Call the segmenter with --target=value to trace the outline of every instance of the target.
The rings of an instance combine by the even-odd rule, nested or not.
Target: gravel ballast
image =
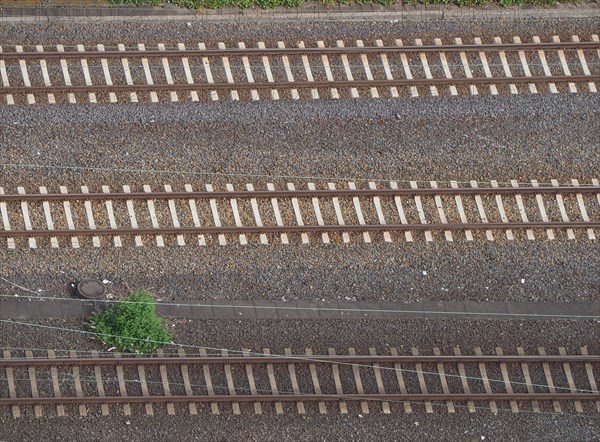
[[[102,105],[5,107],[0,109],[3,148],[0,163],[55,166],[43,174],[44,185],[59,185],[55,175],[65,167],[141,170],[148,173],[112,173],[114,186],[154,176],[161,182],[171,182],[179,173],[194,174],[234,174],[250,183],[259,179],[256,175],[278,176],[412,180],[496,180],[501,182],[536,179],[543,183],[551,179],[566,180],[577,178],[585,182],[597,177],[600,168],[597,147],[600,143],[600,100],[596,95],[581,95],[450,98],[432,97],[409,100],[344,100],[338,101],[233,103],[228,101],[202,104],[150,104]],[[4,187],[26,184],[37,170],[27,168],[3,170]],[[94,178],[102,177],[92,170],[80,172],[79,183],[94,184]],[[203,176],[205,182],[213,177]]]
[[[600,171],[600,99],[591,93],[550,95],[545,91],[538,95],[418,98],[409,100],[360,100],[236,103],[225,100],[215,103],[137,104],[0,107],[0,185],[10,194],[20,185],[35,193],[41,185],[55,192],[61,184],[76,192],[83,185],[120,189],[123,184],[175,185],[233,184],[302,182],[353,178],[391,180],[524,181],[577,180],[588,184]],[[108,292],[122,298],[129,288],[146,287],[165,300],[339,299],[413,301],[425,300],[530,301],[600,301],[600,247],[579,232],[576,240],[542,241],[544,232],[536,232],[536,241],[444,241],[385,244],[379,238],[369,245],[356,238],[348,245],[322,245],[315,234],[308,245],[240,245],[232,238],[225,247],[212,244],[202,248],[188,239],[187,246],[158,248],[146,237],[144,247],[113,248],[105,238],[99,250],[85,242],[76,250],[65,240],[57,250],[41,239],[37,249],[6,250],[4,239],[0,245],[0,276],[47,297],[70,296],[70,284],[87,276],[108,280]],[[168,440],[283,440],[573,440],[597,440],[597,415],[574,415],[570,404],[563,414],[509,413],[510,404],[498,404],[502,411],[495,416],[485,405],[473,415],[458,406],[456,415],[447,415],[445,405],[428,414],[418,405],[412,415],[404,415],[400,406],[389,416],[372,406],[372,414],[360,416],[358,407],[343,417],[332,404],[324,417],[312,405],[305,417],[295,413],[233,416],[229,406],[221,406],[223,415],[169,416],[157,405],[156,417],[124,416],[115,406],[108,417],[72,418],[56,418],[52,409],[41,418],[13,419],[7,409],[0,415],[0,440]],[[459,345],[466,355],[480,347],[485,355],[499,347],[512,354],[521,345],[529,355],[544,347],[552,355],[561,347],[574,354],[586,345],[591,354],[600,354],[598,322],[587,321],[293,320],[198,321],[166,319],[177,343],[197,347],[283,351],[287,347],[300,354],[308,347],[322,354],[330,347],[367,353],[371,347],[384,354],[393,346],[406,355],[414,345],[425,355],[438,346],[445,355]],[[565,42],[575,33],[585,40],[598,29],[598,19],[562,19],[532,20],[442,20],[433,22],[239,23],[99,23],[3,24],[0,30],[2,45],[73,44],[187,44],[226,42],[228,47],[244,40],[250,47],[260,40],[271,46],[281,39],[291,46],[302,40],[307,43],[363,40],[369,46],[379,37],[389,44],[396,38],[450,41],[458,36],[464,39],[520,36],[526,42],[535,34],[546,40],[556,34]],[[108,350],[89,335],[1,322],[0,344],[16,353],[25,348],[65,350]],[[36,324],[82,330],[86,326],[82,320],[47,320]],[[27,294],[0,279],[0,294]]]

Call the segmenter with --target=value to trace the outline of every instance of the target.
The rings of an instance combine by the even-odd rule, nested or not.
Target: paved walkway
[[[171,303],[157,303],[157,311],[160,315],[177,318],[240,320],[273,319],[380,319],[385,320],[423,318],[434,319],[509,319],[514,320],[537,319],[571,319],[600,321],[600,303],[586,302],[575,303],[559,302],[423,302],[415,303],[383,302],[357,302],[253,301],[213,302],[203,302],[181,304]],[[96,309],[110,304],[102,301],[70,300],[38,300],[34,298],[21,297],[0,299],[0,319],[32,319],[55,318],[73,319],[87,316]]]

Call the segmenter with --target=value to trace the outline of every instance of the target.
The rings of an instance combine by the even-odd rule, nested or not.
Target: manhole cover
[[[106,289],[105,285],[99,280],[93,279],[84,279],[78,283],[77,288],[77,293],[81,298],[92,299],[103,299]]]

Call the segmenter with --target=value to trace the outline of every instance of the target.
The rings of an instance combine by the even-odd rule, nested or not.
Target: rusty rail
[[[428,394],[411,393],[407,394],[294,394],[252,395],[248,394],[240,395],[219,395],[203,396],[199,395],[171,396],[155,396],[69,397],[10,398],[0,398],[0,405],[16,406],[21,405],[60,404],[95,404],[160,403],[227,402],[263,402],[320,401],[440,401],[448,400],[463,401],[529,401],[572,400],[598,400],[598,396],[590,393],[490,393],[492,394],[478,393]]]
[[[401,224],[318,225],[290,226],[214,226],[192,227],[127,228],[42,230],[0,230],[0,237],[56,237],[77,236],[154,235],[187,234],[244,234],[259,233],[279,234],[283,233],[338,232],[374,232],[442,230],[474,230],[487,229],[541,229],[564,228],[600,228],[600,221],[570,221],[568,222],[506,222],[455,223]]]
[[[372,196],[424,196],[447,195],[475,195],[498,194],[584,194],[600,193],[600,187],[588,185],[580,186],[500,187],[429,188],[365,189],[305,190],[286,190],[222,191],[158,192],[135,192],[127,193],[123,192],[103,193],[69,193],[61,194],[53,193],[43,194],[39,193],[25,194],[0,194],[0,201],[73,201],[96,200],[132,200],[141,199],[145,200],[182,199],[210,199],[233,198],[302,198]]]
[[[144,58],[167,57],[229,57],[233,56],[318,55],[388,53],[456,52],[524,51],[545,50],[565,50],[569,49],[592,50],[600,48],[600,42],[589,41],[585,42],[563,42],[479,44],[449,45],[425,45],[353,47],[297,48],[293,47],[285,48],[253,48],[195,49],[177,50],[173,49],[163,50],[91,51],[39,52],[0,52],[0,59],[7,60],[56,59],[111,58]]]
[[[27,93],[97,93],[143,91],[154,91],[223,90],[239,90],[288,89],[292,88],[299,89],[315,88],[350,87],[365,88],[369,87],[451,85],[504,84],[513,84],[579,82],[600,82],[600,75],[565,75],[561,76],[488,77],[434,78],[430,79],[424,78],[402,79],[350,80],[318,81],[271,82],[251,83],[247,82],[233,83],[222,82],[216,83],[194,83],[158,84],[150,85],[146,84],[132,85],[125,84],[103,85],[37,86],[0,87],[0,93],[12,94]]]
[[[488,363],[492,362],[505,363],[523,362],[527,363],[540,362],[554,363],[559,362],[565,363],[600,362],[600,357],[593,355],[452,355],[416,355],[315,355],[311,356],[299,355],[233,356],[138,357],[126,357],[122,355],[117,358],[108,357],[70,358],[0,358],[0,367],[11,366],[73,366],[96,365],[145,365],[186,364],[285,364],[292,362],[296,363],[359,364],[388,363]]]

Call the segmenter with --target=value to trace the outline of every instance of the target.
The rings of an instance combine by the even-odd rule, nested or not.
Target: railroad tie
[[[181,364],[181,372],[185,390],[187,396],[193,396],[193,392],[191,383],[187,364]],[[195,402],[190,402],[188,405],[190,415],[197,415],[197,408]],[[178,351],[178,355],[183,358],[186,357],[185,350],[181,348]]]
[[[556,393],[556,390],[552,376],[552,373],[549,365],[547,362],[543,362],[542,364],[548,390],[551,393]],[[553,400],[553,408],[556,413],[562,413],[562,408],[558,400]],[[544,357],[546,354],[544,347],[538,347],[538,353]]]
[[[83,398],[83,393],[80,374],[80,367],[73,364],[72,369],[74,382],[76,395],[79,398]],[[79,412],[80,416],[84,417],[88,415],[87,408],[85,404],[80,404],[78,408],[79,408]],[[72,350],[68,353],[71,359],[77,359],[78,357],[77,353]]]
[[[417,211],[419,218],[421,224],[429,224],[425,216],[425,212],[423,206],[421,198],[419,195],[415,195],[413,198]],[[430,230],[425,230],[424,234],[425,236],[425,241],[429,242],[433,241],[433,237]],[[410,181],[410,185],[412,189],[418,189],[417,181]]]
[[[194,227],[199,228],[201,227],[201,223],[199,218],[197,209],[196,200],[191,197],[188,201],[194,225]],[[199,233],[198,238],[198,242],[200,246],[206,245],[205,235]],[[193,192],[192,184],[185,184],[185,191],[189,193]]]
[[[577,391],[573,377],[570,365],[568,362],[563,362],[563,369],[569,385],[570,393],[576,393]],[[580,401],[575,401],[575,410],[579,413],[583,413],[582,405]],[[567,355],[565,347],[559,347],[559,354],[563,356]]]
[[[384,396],[386,393],[382,377],[381,369],[379,363],[373,363],[373,369],[374,373],[379,394]],[[390,414],[391,410],[390,409],[390,405],[388,401],[381,401],[382,410],[383,414]],[[370,348],[369,351],[371,356],[377,356],[376,348]]]
[[[450,392],[447,381],[445,371],[444,364],[440,362],[437,364],[437,368],[443,393],[446,394],[450,394]],[[447,409],[448,413],[455,413],[455,409],[453,401],[446,401]],[[440,348],[434,346],[433,351],[435,356],[441,356]]]
[[[62,396],[60,389],[60,384],[58,376],[58,371],[56,366],[52,366],[50,367],[54,398],[61,398]],[[58,417],[65,417],[65,412],[64,405],[60,404],[56,407]],[[48,350],[48,355],[49,359],[56,359],[55,350]]]
[[[577,193],[576,196],[577,203],[581,213],[582,220],[586,222],[590,221],[586,207],[584,201],[582,193]],[[596,236],[593,229],[589,228],[587,231],[589,240],[596,240]],[[578,188],[580,185],[578,179],[572,179],[572,186]],[[600,204],[600,191],[597,195],[598,201]]]
[[[169,61],[167,57],[162,57],[161,59],[164,72],[166,81],[168,85],[173,85],[174,83],[170,67]],[[170,98],[171,102],[178,102],[179,98],[176,91],[170,91]],[[158,51],[165,51],[165,45],[162,43],[158,43]]]
[[[101,64],[105,79],[106,86],[112,86],[113,82],[107,60],[106,58],[101,58]],[[65,85],[70,86],[70,79],[67,83],[67,78],[68,73],[66,60],[61,60],[61,66],[64,61],[63,71],[65,76]],[[115,92],[109,92],[109,100],[111,103],[115,103],[118,101]],[[103,44],[98,44],[97,46],[98,52],[104,52],[105,48]],[[69,94],[69,98],[70,102],[75,103],[75,98],[74,94]],[[70,100],[72,95],[72,101]]]
[[[489,379],[487,373],[487,369],[484,362],[478,364],[481,377],[484,387],[486,394],[490,395],[493,393],[491,387]],[[492,400],[489,403],[491,412],[497,415],[498,411],[496,402]],[[475,347],[475,355],[482,356],[482,352],[480,347]]]
[[[509,221],[507,217],[502,198],[501,194],[497,194],[495,197],[497,207],[500,218],[503,223],[508,223]],[[511,241],[515,239],[511,229],[506,229],[505,232],[507,240]],[[498,188],[498,183],[495,179],[491,181],[492,188]]]
[[[408,394],[406,386],[403,375],[403,369],[401,363],[394,363],[394,368],[396,376],[397,381],[399,386],[400,392],[403,396]],[[404,409],[406,414],[412,413],[412,406],[410,401],[403,401]],[[392,356],[398,356],[398,352],[397,348],[393,347],[390,350]]]
[[[229,396],[233,398],[237,396],[237,393],[235,389],[231,365],[229,364],[224,364],[224,369],[226,377],[228,388]],[[232,409],[234,414],[239,415],[241,412],[239,402],[232,402]],[[220,354],[226,359],[229,355],[227,349],[222,349]]]
[[[510,381],[508,369],[506,363],[500,363],[500,367],[505,387],[507,394],[511,395],[514,394],[511,381]],[[513,400],[510,401],[511,411],[514,413],[518,413],[519,411],[518,403]],[[496,347],[496,354],[499,356],[503,356],[503,351],[501,347]]]
[[[5,369],[8,386],[9,394],[10,399],[16,399],[17,397],[15,385],[14,374],[13,368],[11,366],[7,365]],[[21,411],[19,405],[14,405],[10,408],[12,408],[13,418],[17,418],[21,417]],[[7,350],[3,350],[3,358],[7,360],[11,359],[11,352]]]
[[[177,213],[176,204],[174,199],[168,199],[168,205],[170,213],[172,219],[172,223],[174,228],[179,228],[181,227]],[[177,235],[177,242],[178,246],[185,246],[185,241],[183,235]],[[171,185],[165,184],[164,187],[166,193],[172,193],[172,189]]]
[[[300,390],[297,378],[295,366],[293,362],[287,363],[291,383],[294,396],[295,395],[301,395]],[[303,401],[297,401],[297,410],[299,414],[306,414],[304,403]],[[284,352],[286,356],[291,357],[292,353],[290,348],[285,348]]]
[[[425,375],[422,364],[418,361],[415,365],[415,369],[419,382],[421,394],[428,395],[428,390],[424,375]],[[425,407],[426,413],[433,413],[433,409],[431,401],[425,401]],[[411,351],[413,356],[419,356],[419,351],[417,347],[412,347]]]
[[[465,224],[469,223],[465,213],[462,199],[460,195],[455,195],[455,203],[460,217],[461,223]],[[465,236],[467,241],[473,241],[472,231],[467,229],[465,232]],[[452,188],[458,188],[458,184],[455,180],[450,182]]]
[[[119,390],[121,397],[126,397],[128,396],[124,374],[124,370],[122,365],[118,364],[116,366],[116,370],[119,387]],[[131,415],[131,407],[129,403],[123,403],[123,413],[126,417]],[[122,356],[120,352],[115,352],[114,357],[119,360]]]
[[[550,70],[544,50],[539,50],[537,51],[544,73],[544,75],[548,77],[552,77],[552,73]],[[555,94],[559,92],[554,82],[548,82],[548,86],[550,93]],[[532,38],[533,42],[537,44],[541,43],[539,36],[533,36]]]
[[[397,195],[394,198],[395,205],[402,224],[409,224],[405,214],[401,199],[401,197]],[[406,242],[413,242],[413,238],[411,230],[405,230],[405,236]],[[398,189],[398,182],[390,182],[391,189]]]
[[[167,366],[164,363],[159,366],[163,389],[163,393],[165,397],[171,397],[172,395],[168,378]],[[167,413],[170,415],[175,415],[175,410],[173,402],[167,402]],[[158,349],[157,352],[158,357],[164,357],[164,353],[162,349]]]
[[[518,54],[521,64],[523,71],[526,77],[532,77],[531,71],[530,71],[528,62],[524,51],[519,49]],[[538,93],[536,85],[533,83],[528,83],[529,92],[532,94],[536,94]],[[513,37],[513,42],[518,45],[521,45],[521,40],[519,36]]]
[[[426,52],[420,52],[419,55],[421,62],[422,67],[426,77],[429,80],[433,80],[433,79],[427,58]],[[437,96],[439,95],[436,85],[430,85],[429,88],[431,96]],[[415,46],[423,46],[422,39],[415,39]]]
[[[563,50],[557,50],[561,66],[566,77],[571,75],[570,69],[566,59],[565,54]],[[576,86],[574,82],[569,82],[568,85],[570,93],[577,93],[578,91]],[[561,42],[559,36],[553,36],[552,39],[553,42],[557,43]]]
[[[560,193],[556,193],[556,200],[561,216],[562,221],[567,223],[569,222],[569,218],[567,214],[564,202],[563,197]],[[573,229],[567,229],[567,238],[570,240],[575,240],[575,235]],[[551,182],[552,186],[557,187],[560,185],[556,179],[552,179]]]
[[[363,395],[365,394],[361,378],[360,371],[360,367],[356,364],[352,364],[352,368],[353,372],[356,389],[359,395]],[[368,401],[361,401],[361,410],[363,414],[368,414],[369,410]],[[348,351],[350,356],[356,356],[356,352],[354,348],[349,348]]]
[[[252,198],[250,199],[253,214],[257,227],[263,227],[262,217],[261,217],[258,205],[257,198]],[[268,244],[269,242],[266,234],[262,233],[260,235],[260,244]],[[254,192],[254,186],[249,183],[245,185],[249,192]]]
[[[533,394],[535,393],[534,386],[530,375],[528,363],[522,361],[521,365],[521,369],[523,373],[528,393]],[[540,412],[538,401],[533,400],[532,403],[532,410],[535,412]],[[518,354],[524,356],[525,354],[523,347],[518,347],[517,350]]]
[[[134,207],[134,202],[130,199],[126,200],[127,209],[130,221],[131,227],[133,229],[138,229],[138,224],[137,219]],[[134,239],[136,247],[140,247],[143,246],[142,239],[140,235],[136,235]],[[131,193],[130,185],[123,185],[123,193]]]
[[[211,377],[210,368],[210,364],[203,364],[202,367],[206,385],[208,396],[215,396],[214,390]],[[211,412],[216,415],[220,414],[217,402],[211,402]],[[206,357],[208,352],[203,348],[198,351],[202,357]]]
[[[88,223],[90,230],[96,230],[97,228],[94,217],[93,212],[91,201],[87,200],[84,203],[85,210]],[[92,236],[92,243],[94,247],[100,247],[101,244],[99,236]],[[87,186],[81,186],[81,190],[84,195],[89,193],[89,190]],[[128,186],[123,186],[124,191],[127,192],[129,188]],[[135,220],[135,214],[133,214],[134,218]],[[129,208],[129,201],[128,206]],[[130,214],[131,217],[131,211]]]
[[[328,82],[335,82],[328,57],[324,52],[321,56],[322,63],[324,68],[326,77]],[[340,97],[339,93],[337,88],[331,86],[330,90],[332,99],[339,99]],[[323,48],[326,46],[322,40],[317,41],[317,45],[319,48]]]
[[[87,62],[87,58],[83,57],[80,61],[81,66],[86,86],[90,87],[93,86],[92,79],[91,80],[90,70]],[[97,98],[95,92],[88,92],[88,99],[90,103],[97,103]],[[79,43],[77,46],[77,51],[84,53],[85,51],[85,47]]]
[[[314,391],[315,395],[322,395],[322,393],[319,381],[316,367],[315,363],[309,363],[309,368]],[[320,414],[327,414],[327,409],[324,401],[319,401],[318,406]],[[309,359],[313,357],[313,352],[311,348],[306,348],[305,351]]]
[[[94,372],[96,381],[96,387],[98,392],[98,396],[101,398],[106,397],[103,382],[102,374],[101,370],[101,366],[95,364],[94,368]],[[109,408],[108,404],[101,404],[101,412],[103,416],[109,416]],[[94,358],[98,358],[99,356],[97,351],[93,350],[90,355]]]
[[[39,398],[39,391],[38,391],[35,367],[32,366],[28,367],[28,372],[30,383],[33,398]],[[36,418],[40,418],[43,414],[41,405],[34,405],[34,411]],[[26,357],[33,360],[33,352],[30,350],[26,350]]]
[[[387,54],[381,51],[380,55],[381,63],[383,67],[387,81],[393,81],[393,76],[390,67]],[[390,94],[392,98],[398,98],[399,96],[398,90],[396,86],[390,86]],[[384,46],[382,39],[377,39],[376,44],[379,48]]]
[[[183,56],[181,60],[185,75],[187,84],[194,85],[194,80],[191,71],[188,57]],[[190,93],[190,97],[193,102],[198,102],[199,100],[198,92],[193,89]],[[178,43],[177,47],[183,54],[186,50],[184,43]]]
[[[439,54],[440,59],[445,76],[448,80],[453,78],[451,73],[445,52],[441,51]],[[455,85],[450,85],[449,88],[450,95],[455,96],[459,95],[457,89]],[[442,46],[442,42],[440,38],[435,38],[434,41],[435,45]]]
[[[499,51],[498,55],[499,55],[504,72],[504,76],[507,78],[512,78],[513,76],[506,55],[506,51]],[[509,89],[510,93],[514,95],[518,94],[518,89],[514,83],[509,83]],[[500,37],[494,37],[494,44],[502,44],[502,41]]]
[[[245,364],[246,373],[250,390],[251,395],[255,396],[258,394],[255,381],[253,369],[252,364]],[[262,406],[260,402],[254,402],[254,412],[258,415],[262,414]],[[242,353],[244,357],[249,357],[251,349],[244,348]]]
[[[340,396],[344,395],[339,371],[339,364],[332,364],[332,373],[336,389],[336,394]],[[348,412],[347,407],[347,403],[340,399],[339,404],[340,414],[347,414]],[[329,355],[334,356],[336,355],[336,350],[333,348],[329,348],[328,351]]]
[[[43,201],[42,205],[43,207],[47,228],[50,231],[55,230],[54,224],[50,208],[50,203],[47,201]],[[51,237],[50,240],[52,248],[58,248],[59,246],[57,237]],[[39,187],[40,194],[48,194],[47,189],[44,185]]]
[[[272,393],[273,396],[278,396],[279,394],[278,388],[276,383],[276,379],[274,373],[274,368],[273,364],[267,364],[267,372]],[[282,403],[279,401],[275,402],[275,406],[276,414],[283,414],[283,408]],[[271,353],[269,348],[263,348],[263,354],[268,357]]]
[[[51,88],[52,85],[50,79],[46,60],[43,58],[39,61],[42,74],[44,84],[47,88]],[[56,104],[55,97],[53,93],[47,93],[47,99],[49,104]],[[42,45],[36,45],[36,51],[40,53],[44,53],[44,49]],[[44,55],[40,54],[42,57]]]
[[[229,57],[223,56],[221,60],[226,75],[227,83],[234,84],[234,80],[229,61]],[[239,101],[239,95],[237,90],[234,89],[230,91],[231,101]],[[218,48],[222,50],[225,49],[225,45],[222,41],[218,43]]]
[[[592,364],[586,361],[585,366],[586,372],[591,389],[591,393],[596,395],[597,398],[600,393],[596,381],[593,370]],[[587,356],[589,355],[586,345],[580,348],[581,354]],[[600,399],[595,401],[596,406],[596,410],[600,413]]]
[[[471,393],[470,387],[468,383],[468,377],[467,377],[464,363],[460,362],[462,363],[458,363],[458,369],[464,393],[470,395]],[[467,402],[468,409],[470,413],[476,412],[476,408],[474,403],[475,402],[471,400]],[[461,356],[462,354],[460,347],[454,347],[454,354],[457,356]]]
[[[302,54],[301,57],[307,81],[310,82],[315,82],[312,72],[308,58],[307,54]],[[311,99],[320,99],[319,94],[317,88],[311,88]],[[303,41],[298,41],[298,48],[303,49],[306,47]]]
[[[2,80],[2,86],[9,89],[10,85],[6,65],[4,60],[2,57],[2,47],[0,44],[0,77]],[[12,94],[6,94],[6,105],[14,105],[15,103]]]
[[[26,62],[23,58],[19,62],[19,66],[20,66],[23,83],[26,88],[31,88],[31,82],[30,80]],[[34,94],[28,93],[27,96],[27,100],[28,104],[35,104],[36,102]],[[23,47],[20,45],[16,45],[15,49],[17,53],[23,52]]]
[[[146,377],[145,367],[141,364],[137,365],[138,371],[138,376],[139,378],[141,391],[143,396],[149,398],[150,394],[148,389],[148,385]],[[149,401],[145,403],[145,411],[147,416],[154,416],[153,406],[152,402]]]
[[[380,225],[385,225],[386,223],[385,217],[383,211],[381,204],[381,200],[379,196],[374,196],[373,201],[377,216]],[[385,242],[392,242],[391,236],[389,231],[383,231],[383,237]],[[369,183],[369,188],[373,190],[377,190],[377,186],[375,182],[371,181]]]

